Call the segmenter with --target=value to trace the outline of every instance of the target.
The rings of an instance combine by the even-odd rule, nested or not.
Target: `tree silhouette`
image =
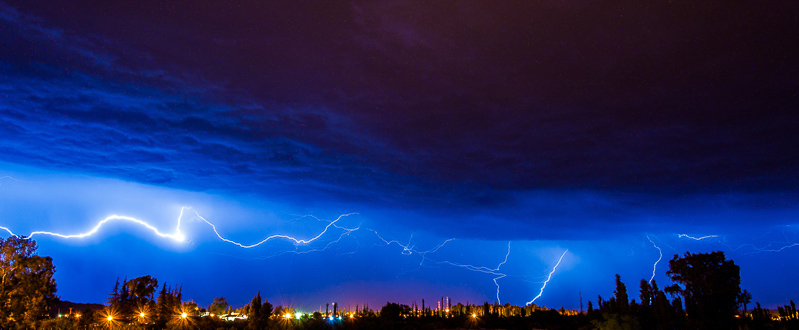
[[[616,274],[616,289],[614,292],[616,300],[617,306],[617,311],[623,314],[628,312],[629,308],[629,298],[627,292],[626,286],[621,280],[619,274]]]
[[[745,314],[747,311],[747,306],[751,301],[752,297],[751,293],[744,289],[740,293],[738,298],[739,304],[743,306]]]
[[[264,328],[269,318],[272,314],[273,310],[272,304],[267,301],[263,302],[259,290],[255,297],[254,296],[249,305],[248,316],[249,324],[249,328],[254,329],[260,329]]]
[[[56,285],[53,277],[55,270],[50,257],[41,257],[36,254],[37,245],[35,241],[17,236],[12,236],[6,240],[0,239],[0,329],[30,328],[36,322],[47,317],[49,311],[58,299],[56,295]]]
[[[391,303],[387,302],[380,310],[379,318],[384,321],[391,322],[395,322],[400,320],[403,310],[402,306],[396,303]]]
[[[730,329],[735,328],[734,316],[737,308],[740,291],[740,268],[731,260],[726,260],[723,252],[718,252],[693,254],[686,252],[682,258],[677,255],[669,262],[669,269],[666,274],[676,283],[665,290],[670,293],[682,295],[688,317],[693,328],[700,329]]]

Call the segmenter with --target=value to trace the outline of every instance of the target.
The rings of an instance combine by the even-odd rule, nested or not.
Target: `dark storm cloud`
[[[0,150],[7,161],[36,164],[193,189],[216,189],[309,196],[437,209],[492,209],[523,205],[528,216],[558,211],[535,205],[549,199],[538,192],[566,193],[586,212],[628,217],[630,205],[666,203],[680,195],[772,192],[796,199],[799,139],[795,133],[797,90],[795,5],[717,2],[578,3],[566,2],[409,2],[403,1],[306,3],[288,2],[150,4],[107,2],[56,5],[32,2],[1,6],[3,94]],[[606,197],[620,204],[597,211],[581,192],[635,198]]]

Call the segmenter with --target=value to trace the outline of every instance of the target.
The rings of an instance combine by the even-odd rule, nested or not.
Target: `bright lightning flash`
[[[466,269],[472,271],[494,275],[493,281],[496,286],[496,292],[497,302],[501,303],[500,298],[500,285],[497,281],[508,276],[499,269],[507,263],[510,255],[511,242],[508,242],[508,249],[504,259],[494,268],[457,263],[449,261],[438,261],[430,259],[427,255],[437,252],[448,243],[454,240],[454,238],[447,239],[428,250],[417,250],[415,246],[411,244],[413,235],[406,245],[396,240],[387,240],[382,237],[374,230],[366,228],[371,231],[387,245],[396,244],[401,247],[403,256],[416,254],[421,256],[420,267],[424,264],[425,260],[430,260],[438,264],[446,264]],[[105,224],[111,222],[131,222],[145,227],[159,237],[171,239],[179,243],[185,241],[186,237],[181,228],[185,211],[188,207],[182,207],[173,233],[165,233],[147,222],[133,217],[113,214],[101,220],[87,232],[74,234],[65,234],[47,231],[35,231],[23,237],[29,239],[37,235],[45,235],[68,239],[79,239],[88,237],[98,233]],[[220,233],[216,225],[195,211],[194,212],[197,218],[209,225],[219,240],[247,249],[251,249],[272,240],[281,239],[289,241],[296,245],[306,245],[317,241],[329,231],[332,227],[343,231],[337,240],[328,243],[322,250],[337,242],[354,231],[358,231],[361,227],[351,228],[344,227],[337,224],[341,219],[359,213],[351,213],[343,214],[326,225],[323,230],[313,237],[306,239],[300,239],[284,234],[277,234],[269,236],[255,243],[247,244],[235,241],[224,236]],[[566,250],[556,264],[544,283],[539,294],[529,304],[533,302],[542,295],[544,289],[564,257],[568,250]],[[4,230],[13,236],[17,236],[9,228],[0,226],[0,230]],[[301,252],[293,251],[297,253],[319,251],[319,249]],[[310,216],[317,220],[323,221],[315,216]],[[0,177],[0,179],[6,178],[14,179],[10,177]]]
[[[96,234],[106,223],[113,221],[125,221],[138,224],[150,230],[159,237],[168,238],[178,242],[184,242],[186,238],[180,229],[184,212],[189,207],[182,207],[177,221],[177,225],[173,234],[160,232],[157,228],[142,220],[127,216],[111,215],[100,221],[90,230],[86,232],[77,234],[63,234],[46,231],[34,231],[24,238],[29,239],[36,235],[46,235],[58,237],[66,239],[83,238]],[[254,244],[245,244],[231,240],[222,236],[218,231],[215,225],[194,211],[196,216],[210,226],[219,239],[225,242],[249,249],[260,245],[274,239],[283,239],[291,241],[296,245],[305,245],[313,242],[321,237],[332,227],[344,230],[345,232],[342,236],[359,229],[357,228],[346,228],[335,224],[344,217],[356,214],[352,213],[340,215],[336,220],[332,221],[317,235],[309,239],[298,239],[288,235],[280,234],[272,235]],[[0,229],[4,230],[13,236],[17,236],[8,228],[0,226]]]
[[[543,284],[538,295],[528,302],[525,304],[528,305],[533,304],[537,299],[541,297],[545,288],[560,264],[563,258],[564,258],[568,251],[568,249],[566,249],[556,263],[552,270],[548,275],[546,280]]]
[[[36,235],[48,235],[67,239],[78,238],[84,238],[93,235],[98,232],[103,225],[111,221],[124,221],[136,223],[150,230],[159,237],[169,238],[179,242],[185,241],[185,235],[180,230],[181,221],[186,207],[182,207],[178,218],[175,233],[171,234],[162,233],[157,228],[142,220],[127,216],[113,215],[109,216],[102,220],[90,230],[84,233],[66,235],[47,231],[34,231],[25,237],[29,239]],[[1,228],[9,232],[12,236],[17,236],[7,228],[4,227],[0,227]]]

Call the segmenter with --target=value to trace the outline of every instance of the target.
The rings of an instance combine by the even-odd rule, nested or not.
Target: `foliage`
[[[220,297],[218,298],[214,298],[213,302],[212,303],[208,308],[208,312],[215,315],[222,315],[227,309],[229,305],[225,298],[224,297]]]
[[[735,328],[735,315],[740,294],[740,268],[731,260],[726,260],[723,252],[718,252],[693,254],[686,252],[683,258],[676,255],[669,263],[669,270],[667,274],[675,284],[668,287],[666,291],[673,294],[681,294],[692,327],[698,329],[728,329]]]
[[[5,240],[0,237],[0,328],[6,329],[15,328],[27,328],[32,327],[47,317],[52,306],[57,302],[56,289],[56,284],[53,278],[55,270],[50,257],[43,257],[36,254],[37,245],[35,241],[18,236],[12,236]]]
[[[636,330],[641,329],[638,320],[631,315],[612,313],[606,313],[602,316],[604,320],[595,320],[591,322],[597,329],[602,330]]]

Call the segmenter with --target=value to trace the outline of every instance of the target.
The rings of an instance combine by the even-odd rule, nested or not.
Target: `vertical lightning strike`
[[[652,276],[649,281],[650,285],[653,280],[654,280],[656,273],[656,269],[658,264],[661,260],[663,255],[662,253],[662,249],[656,245],[652,239],[648,236],[646,236],[647,238],[652,244],[659,252],[659,256],[658,260],[654,263],[653,268]]]
[[[505,274],[501,274],[501,275],[493,279],[493,281],[497,288],[496,293],[497,302],[501,304],[501,301],[499,296],[500,294],[500,287],[497,281],[498,280],[507,276]],[[508,243],[508,250],[505,257],[504,261],[499,264],[496,269],[496,271],[499,271],[500,267],[506,263],[507,263],[510,253],[511,240]]]
[[[541,297],[545,288],[550,280],[551,280],[552,276],[557,269],[557,268],[560,264],[563,258],[564,258],[568,251],[568,249],[566,249],[558,260],[557,262],[550,273],[549,273],[547,278],[544,282],[540,290],[539,294],[530,301],[525,304],[529,305],[534,303],[537,299]]]

